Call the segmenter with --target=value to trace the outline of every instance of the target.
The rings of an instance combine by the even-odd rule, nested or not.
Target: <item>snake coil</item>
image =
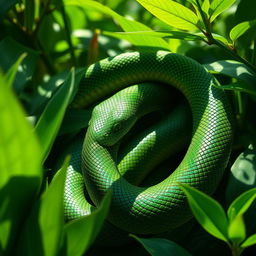
[[[197,188],[209,194],[213,193],[220,181],[230,155],[232,136],[231,111],[225,93],[214,85],[218,83],[213,76],[206,71],[199,63],[187,57],[163,51],[156,52],[138,52],[126,53],[113,57],[105,59],[93,65],[88,68],[73,103],[73,107],[82,107],[86,108],[127,87],[136,84],[146,82],[155,82],[169,86],[173,86],[183,93],[190,105],[193,121],[192,139],[185,156],[175,171],[163,181],[151,187],[140,187],[133,185],[123,178],[118,170],[113,152],[113,148],[128,131],[136,121],[139,114],[133,108],[124,108],[122,117],[116,115],[117,111],[109,111],[120,105],[117,97],[107,100],[95,107],[90,122],[83,145],[82,154],[82,170],[87,191],[93,203],[98,206],[107,190],[112,189],[112,201],[108,220],[116,226],[126,231],[141,234],[159,233],[179,226],[189,220],[191,216],[185,196],[178,183],[185,183]],[[71,191],[76,185],[71,176],[70,185],[66,194],[66,202],[70,199]],[[67,203],[67,215],[74,212],[73,206]]]

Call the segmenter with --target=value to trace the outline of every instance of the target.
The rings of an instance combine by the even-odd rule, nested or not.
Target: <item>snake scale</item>
[[[232,139],[232,133],[231,110],[224,91],[216,87],[219,82],[197,62],[185,56],[164,51],[146,52],[132,52],[122,54],[102,60],[88,67],[80,85],[72,106],[76,108],[86,108],[95,105],[84,141],[77,144],[82,148],[81,159],[75,159],[76,165],[82,161],[81,166],[83,179],[80,173],[70,172],[66,180],[65,203],[66,218],[71,219],[89,213],[92,206],[82,199],[84,182],[88,195],[93,204],[97,207],[108,189],[112,189],[112,198],[108,221],[115,226],[125,231],[140,234],[154,234],[167,231],[185,223],[192,217],[186,198],[180,187],[179,183],[186,183],[209,194],[213,193],[221,179],[230,155]],[[180,91],[188,101],[192,115],[192,137],[184,158],[174,171],[170,170],[170,175],[162,181],[149,187],[134,185],[122,175],[117,163],[117,151],[122,139],[132,128],[139,118],[157,109],[160,102],[168,102],[167,92],[160,93],[160,88],[168,88],[168,86],[174,87]],[[150,158],[158,159],[158,153],[165,151],[166,146],[161,145],[161,139],[157,151],[153,151]],[[150,92],[151,96],[150,100],[146,99],[146,87],[151,88],[147,83],[157,83]],[[171,144],[170,138],[166,135],[163,140]],[[140,158],[137,158],[135,165],[140,165]],[[143,86],[131,86],[145,82]],[[181,128],[188,125],[180,122]],[[129,164],[129,156],[125,161]],[[172,137],[177,137],[178,132]],[[156,138],[160,137],[156,132]],[[119,100],[126,97],[124,101]],[[176,143],[174,148],[180,144]],[[149,144],[146,140],[144,144]],[[148,160],[143,160],[146,164]]]

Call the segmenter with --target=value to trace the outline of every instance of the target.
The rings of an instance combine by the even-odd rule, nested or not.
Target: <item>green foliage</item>
[[[132,50],[149,50],[154,49],[167,50],[191,57],[203,64],[208,71],[214,75],[219,82],[219,88],[226,90],[234,113],[234,143],[226,175],[214,196],[218,201],[184,184],[182,185],[192,211],[201,226],[214,237],[226,242],[234,255],[247,254],[251,247],[255,251],[256,237],[256,202],[256,153],[254,148],[256,135],[256,120],[254,115],[256,90],[256,74],[255,0],[115,0],[49,0],[45,1],[35,0],[0,0],[0,132],[0,255],[82,255],[86,252],[90,255],[194,255],[195,249],[187,246],[187,241],[197,233],[198,225],[185,233],[180,240],[174,235],[160,234],[156,237],[139,237],[131,234],[134,240],[132,245],[122,245],[115,254],[116,248],[102,249],[95,243],[110,207],[110,194],[106,195],[101,206],[90,215],[65,223],[63,213],[63,194],[68,158],[64,161],[61,170],[54,174],[56,160],[64,149],[69,145],[76,134],[84,132],[89,122],[92,109],[72,109],[69,105],[72,100],[86,67],[90,64],[105,57]],[[199,241],[202,246],[201,256],[212,253],[204,250],[207,239]],[[219,245],[220,256],[226,254]]]
[[[242,194],[232,202],[227,211],[227,217],[224,210],[218,202],[200,191],[187,185],[181,184],[182,188],[186,195],[191,209],[193,213],[197,220],[205,230],[215,237],[224,241],[229,245],[234,255],[238,255],[242,252],[243,248],[256,243],[255,238],[255,234],[246,239],[246,230],[243,218],[244,213],[246,212],[256,198],[256,188],[247,191]]]

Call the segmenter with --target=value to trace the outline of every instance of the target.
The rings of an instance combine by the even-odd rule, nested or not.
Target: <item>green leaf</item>
[[[18,250],[21,255],[28,256],[38,255],[39,256],[53,256],[57,255],[60,249],[64,226],[64,213],[63,198],[64,188],[66,176],[66,171],[69,164],[70,157],[68,157],[61,168],[54,177],[51,183],[38,201],[30,215],[27,222],[26,228],[21,237],[20,243],[20,247]]]
[[[210,22],[211,22],[219,15],[224,11],[230,7],[236,0],[213,0],[211,4],[210,5],[209,14],[210,18]]]
[[[27,55],[26,53],[23,53],[17,60],[9,69],[5,75],[5,78],[7,82],[7,85],[5,85],[9,87],[9,88],[13,85],[15,77],[17,73],[19,67],[24,59]]]
[[[55,139],[59,129],[65,113],[67,107],[75,93],[77,87],[83,72],[77,75],[75,80],[75,71],[76,70],[72,69],[69,76],[65,82],[54,95],[47,105],[44,111],[40,117],[36,125],[35,130],[41,144],[43,155],[45,160],[48,155],[52,145]]]
[[[0,209],[0,248],[6,249],[6,253],[14,249],[13,246],[16,236],[20,233],[20,229],[29,208],[36,198],[40,185],[42,176],[41,163],[41,154],[38,142],[32,131],[32,129],[25,118],[25,114],[17,100],[6,84],[6,82],[2,74],[0,72],[0,125],[1,129],[0,144],[0,168],[1,172],[0,187],[0,196],[1,200]]]
[[[255,73],[245,65],[239,62],[231,60],[220,60],[222,61],[217,61],[212,63],[206,64],[204,66],[208,71],[214,74],[218,73],[223,74],[236,79],[242,82],[240,85],[240,87],[244,88],[244,90],[252,92],[255,90],[256,78]],[[239,87],[239,85],[238,83],[236,87],[238,87]],[[243,85],[246,84],[248,85]]]
[[[226,242],[228,241],[227,232],[228,227],[228,223],[226,215],[223,209],[219,203],[213,199],[202,192],[185,184],[181,184],[181,186],[188,199],[189,204],[192,211],[194,215],[197,220],[206,231],[212,235]]]
[[[31,80],[34,73],[38,57],[38,53],[32,49],[24,46],[9,37],[5,37],[0,43],[0,50],[1,54],[0,63],[0,69],[2,69],[5,73],[15,64],[17,60],[22,54],[27,53],[27,56],[19,67],[13,85],[13,87],[17,93],[20,93],[24,88],[27,83],[27,82]]]
[[[88,249],[95,239],[99,233],[104,222],[107,216],[111,201],[111,190],[105,196],[100,206],[92,214],[80,218],[70,222],[65,225],[65,229],[67,252],[66,256],[78,256],[83,254]]]
[[[245,238],[246,236],[246,232],[245,223],[244,223],[242,215],[238,215],[234,218],[233,218],[229,224],[228,231],[228,236],[231,242],[232,241],[234,243],[238,243],[242,242]]]
[[[252,235],[244,241],[240,247],[243,248],[245,248],[256,244],[256,234],[254,234]]]
[[[192,255],[183,248],[174,242],[166,239],[156,238],[140,238],[134,235],[129,235],[134,238],[138,241],[138,242],[142,244],[144,248],[148,251],[150,255],[155,256],[171,255],[186,256],[190,256]]]
[[[252,21],[247,21],[237,24],[236,26],[231,29],[230,34],[230,36],[229,34],[231,40],[234,41],[235,41],[247,31],[251,28],[255,26],[256,24],[256,20],[250,20]]]
[[[169,25],[176,28],[184,30],[198,30],[199,28],[198,26],[199,20],[195,13],[186,7],[176,2],[169,0],[135,0],[138,2],[150,12],[154,15],[159,19]]]
[[[136,35],[141,37],[146,36],[158,37],[163,38],[168,38],[166,39],[172,38],[185,40],[189,40],[193,41],[200,40],[202,41],[204,38],[203,34],[197,33],[194,34],[185,32],[177,31],[145,31],[125,32],[110,32],[106,31],[102,33],[106,35],[110,35],[120,39],[126,39],[127,37]]]
[[[204,0],[202,4],[202,8],[201,6],[203,12],[205,13],[206,17],[208,17],[208,14],[210,6],[210,1],[208,0]]]
[[[66,0],[64,1],[65,5],[73,5],[78,6],[82,8],[86,11],[88,11],[88,8],[92,8],[100,12],[110,16],[117,21],[123,30],[127,32],[136,31],[152,31],[150,28],[143,24],[137,21],[128,19],[120,15],[112,10],[106,6],[103,5],[98,2],[89,0],[85,1],[79,0]],[[134,45],[140,47],[152,47],[159,48],[167,50],[169,50],[169,46],[167,42],[160,38],[153,38],[149,36],[139,37],[136,35],[131,35],[125,39],[129,41]]]
[[[228,217],[231,221],[238,216],[243,215],[251,205],[256,198],[256,188],[253,188],[249,190],[240,195],[239,197],[235,199],[229,207],[227,213],[228,213]]]

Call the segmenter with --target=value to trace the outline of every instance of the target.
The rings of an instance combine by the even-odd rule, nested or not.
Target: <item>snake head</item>
[[[108,100],[103,102],[95,107],[92,114],[92,118],[90,122],[91,132],[94,140],[98,142],[101,146],[112,146],[118,142],[132,127],[137,120],[133,107],[130,106],[123,101],[116,100],[113,102],[110,100]]]

